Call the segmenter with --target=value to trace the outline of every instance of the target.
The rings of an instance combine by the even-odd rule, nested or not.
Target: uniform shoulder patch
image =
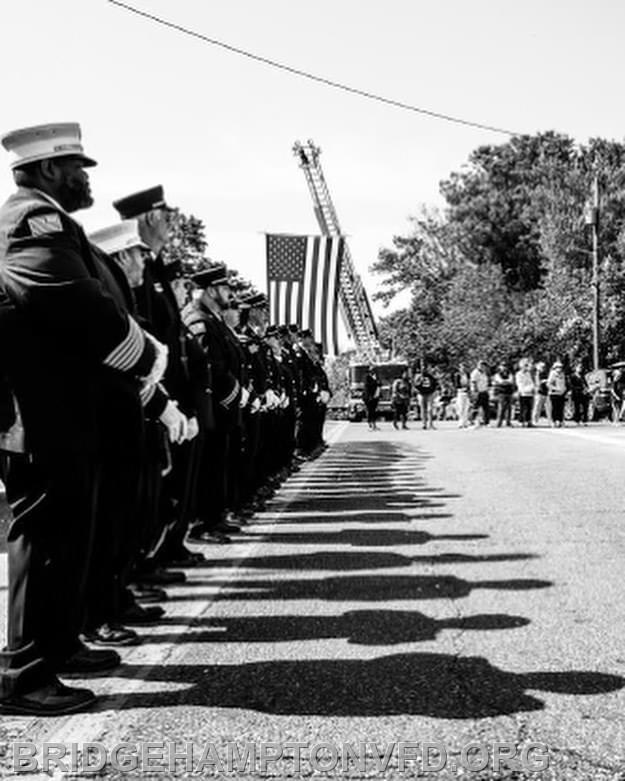
[[[47,214],[43,214],[27,218],[27,222],[32,236],[39,236],[63,231],[63,226],[59,213],[51,212]]]

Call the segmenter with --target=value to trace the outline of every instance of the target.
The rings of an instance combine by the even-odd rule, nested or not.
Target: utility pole
[[[592,189],[592,201],[586,216],[586,224],[592,228],[592,283],[591,281],[593,300],[593,370],[600,369],[600,305],[599,294],[600,290],[599,277],[599,201],[599,175],[595,174]]]

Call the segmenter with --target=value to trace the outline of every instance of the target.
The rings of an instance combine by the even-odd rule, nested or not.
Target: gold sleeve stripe
[[[239,382],[235,379],[235,385],[232,391],[220,402],[222,406],[227,408],[234,400],[237,396],[240,390],[240,386]]]
[[[134,319],[129,316],[129,329],[127,334],[123,341],[114,348],[104,360],[104,364],[121,371],[126,371],[132,367],[139,359],[143,351],[145,344],[145,337],[141,329]]]

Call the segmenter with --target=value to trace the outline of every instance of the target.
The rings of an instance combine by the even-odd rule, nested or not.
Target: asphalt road
[[[123,652],[124,663],[114,676],[89,682],[102,695],[98,709],[92,713],[41,721],[6,717],[0,726],[2,740],[117,743],[148,741],[194,742],[199,757],[209,744],[224,758],[229,743],[331,743],[337,746],[427,741],[446,746],[448,768],[424,775],[429,778],[625,779],[625,608],[623,604],[625,428],[460,430],[447,423],[436,431],[394,431],[387,423],[380,432],[369,432],[365,424],[333,424],[333,447],[288,482],[267,512],[256,518],[234,546],[203,546],[208,565],[188,571],[188,583],[170,591],[165,623],[144,631],[145,644]],[[513,743],[517,752],[537,742],[548,747],[550,767],[537,773],[510,762],[501,770],[459,774],[463,746],[476,741],[484,744]],[[386,769],[377,771],[370,745],[365,765],[314,773],[314,778],[415,778],[416,760],[402,772],[396,750],[391,751]],[[283,778],[294,773],[289,756],[268,766],[265,777]],[[312,774],[306,761],[297,776]],[[141,778],[175,777],[158,772]]]

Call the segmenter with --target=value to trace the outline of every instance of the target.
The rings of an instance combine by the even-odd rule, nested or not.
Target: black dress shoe
[[[142,639],[135,630],[123,626],[118,624],[110,624],[106,623],[101,626],[91,631],[87,632],[83,635],[83,640],[93,645],[120,647],[140,644]]]
[[[115,650],[97,649],[90,649],[84,646],[58,666],[57,672],[60,674],[67,673],[78,673],[87,674],[108,671],[114,669],[121,663],[121,659]]]
[[[232,541],[228,535],[217,530],[207,531],[201,533],[196,539],[202,542],[216,544],[230,544]]]
[[[235,534],[241,532],[241,526],[237,524],[230,522],[221,522],[213,531],[223,534],[227,536],[231,534]]]
[[[143,606],[136,604],[126,609],[123,613],[121,618],[124,624],[137,625],[146,625],[155,623],[163,616],[165,612],[163,608],[157,605],[153,605]]]
[[[87,708],[95,702],[96,696],[91,690],[84,688],[68,687],[55,678],[52,682],[40,688],[27,693],[6,698],[0,700],[0,713],[17,715],[48,716],[57,716],[76,712]]]
[[[151,603],[166,601],[168,597],[167,593],[164,589],[154,586],[150,586],[146,584],[139,583],[130,585],[130,589],[135,599],[140,602]]]
[[[179,568],[192,568],[198,565],[198,560],[194,556],[188,555],[190,556],[178,557],[178,556],[172,559],[166,561],[164,566],[168,567]]]
[[[172,553],[169,558],[171,560],[167,562],[166,566],[175,566],[169,562],[176,560],[182,561],[191,560],[197,564],[206,561],[205,557],[200,551],[193,551],[183,545],[179,549]]]
[[[157,568],[152,572],[139,575],[137,578],[141,583],[162,585],[170,585],[186,582],[186,576],[184,572],[166,570],[162,568]]]

